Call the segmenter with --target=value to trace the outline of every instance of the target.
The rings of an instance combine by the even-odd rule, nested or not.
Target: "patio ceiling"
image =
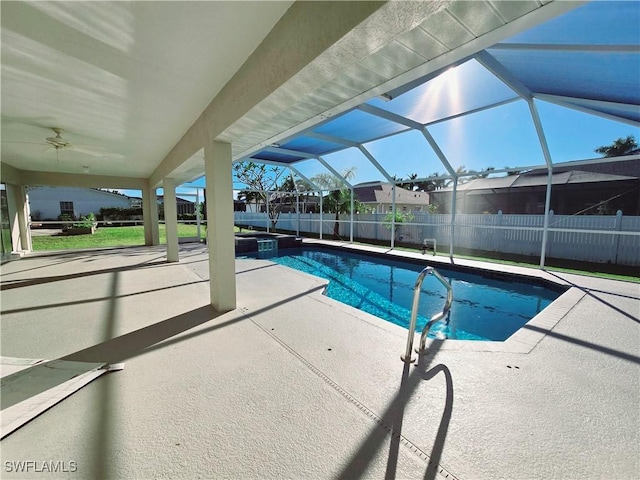
[[[487,107],[488,103],[474,100],[461,111],[416,109],[430,94],[429,80],[466,60],[506,70],[508,84],[534,96],[639,123],[637,86],[638,26],[628,26],[636,9],[616,31],[620,37],[594,48],[590,39],[573,40],[571,47],[557,47],[568,40],[545,38],[554,44],[531,48],[533,41],[525,38],[511,45],[504,40],[573,9],[583,2],[512,1],[441,1],[421,2],[2,2],[2,165],[18,170],[27,184],[43,177],[61,184],[74,184],[81,177],[99,186],[122,187],[117,179],[143,179],[158,187],[166,175],[180,183],[200,177],[204,171],[201,145],[203,133],[232,144],[234,160],[253,158],[286,165],[360,144],[411,128],[421,128],[448,117]],[[550,58],[569,68],[566,56],[579,59],[578,67],[591,67],[581,74],[573,67],[566,86],[553,81],[553,69],[543,70],[521,60],[526,57],[542,64]],[[617,70],[615,75],[598,77],[589,59],[604,52],[619,67],[635,59],[636,69]],[[64,128],[63,137],[79,149],[47,150],[44,139],[55,136],[52,127]],[[506,97],[493,98],[493,102],[510,101],[518,95],[506,87]],[[588,79],[575,97],[571,88],[580,79]],[[623,8],[634,8],[635,2],[622,2]],[[611,29],[596,31],[606,38]],[[613,97],[609,92],[631,92]],[[383,93],[391,101],[378,100]]]

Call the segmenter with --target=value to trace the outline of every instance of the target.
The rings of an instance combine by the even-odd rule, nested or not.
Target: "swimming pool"
[[[268,257],[272,261],[331,281],[324,293],[329,297],[347,304],[407,329],[410,321],[414,286],[418,274],[426,265],[399,261],[324,248],[293,248],[280,250],[277,255]],[[456,271],[437,267],[442,276],[446,278],[452,286],[454,299],[448,318],[434,325],[429,334],[430,338],[488,341],[504,341],[545,308],[562,293],[543,286],[524,282],[490,278],[477,274]],[[420,332],[428,320],[435,314],[442,311],[446,298],[446,289],[430,274],[423,282],[416,331]]]

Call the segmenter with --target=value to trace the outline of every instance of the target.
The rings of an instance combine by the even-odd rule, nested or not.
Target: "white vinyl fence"
[[[640,217],[624,216],[620,213],[610,216],[570,216],[550,215],[546,257],[553,258],[634,266],[640,266]],[[544,215],[510,215],[500,213],[496,214],[456,214],[454,230],[454,250],[459,248],[531,256],[540,256],[543,232]],[[447,250],[451,240],[451,214],[438,214],[416,213],[410,223],[396,224],[396,240],[405,243],[411,243],[420,246],[424,238],[435,239],[440,250]],[[378,241],[391,243],[391,231],[383,222],[385,214],[354,214],[353,239]],[[306,234],[319,235],[320,214],[280,214],[276,228]],[[235,225],[250,226],[266,229],[268,220],[266,215],[247,212],[235,212]],[[350,240],[350,214],[339,216],[339,236],[345,240]],[[322,235],[332,235],[334,230],[335,214],[323,214]]]

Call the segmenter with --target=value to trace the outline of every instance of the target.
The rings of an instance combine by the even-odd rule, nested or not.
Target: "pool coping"
[[[516,266],[492,264],[472,260],[458,259],[453,264],[448,256],[426,256],[420,253],[393,250],[388,248],[314,239],[303,239],[303,246],[316,246],[358,253],[364,253],[416,263],[423,263],[427,266],[440,266],[469,272],[474,271],[492,272],[516,277],[520,280],[533,279],[540,283],[565,290],[559,297],[504,341],[492,341],[427,339],[427,357],[429,348],[437,344],[439,350],[475,352],[494,352],[524,354],[530,353],[542,340],[577,304],[587,293],[565,281],[542,270]],[[313,295],[322,301],[329,301],[345,309],[351,315],[385,330],[392,331],[397,334],[407,335],[406,329],[326,296],[321,292],[314,292]],[[418,344],[414,338],[414,348]]]

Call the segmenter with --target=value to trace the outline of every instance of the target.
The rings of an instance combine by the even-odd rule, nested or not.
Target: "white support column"
[[[164,213],[166,236],[166,240],[167,262],[179,262],[179,255],[177,221],[177,202],[175,190],[176,186],[175,180],[171,178],[165,178],[163,181]]]
[[[201,220],[200,203],[199,188],[197,188],[196,191],[196,218],[197,234],[198,242],[201,242]]]
[[[531,114],[547,166],[547,184],[545,200],[545,207],[543,229],[543,234],[541,244],[540,262],[539,265],[542,270],[545,265],[548,238],[549,218],[550,206],[552,190],[553,170],[553,164],[550,152],[542,124],[534,100],[529,98],[528,102]]]
[[[300,236],[300,209],[299,192],[296,192],[296,212],[297,216],[296,225],[297,236]]]
[[[390,248],[393,249],[395,248],[396,221],[396,190],[397,186],[396,186],[395,181],[392,185],[392,210],[391,233],[391,237]]]
[[[233,206],[232,171],[231,167],[232,161],[231,144],[213,141],[205,145],[204,153],[205,163],[207,218],[207,242],[209,253],[210,292],[211,305],[219,312],[229,311],[236,308],[235,249]]]
[[[158,211],[157,195],[156,188],[150,187],[143,189],[143,201],[142,205],[143,209],[143,218],[145,241],[145,245],[150,246],[159,245],[159,234]]]
[[[320,221],[319,234],[319,239],[323,239],[323,192],[321,189],[319,192],[320,197],[319,202],[320,209],[319,216]]]
[[[32,251],[30,230],[28,222],[28,204],[26,196],[26,190],[24,186],[16,185],[6,184],[10,226],[11,230],[12,248],[13,252],[28,252]]]
[[[270,227],[271,225],[269,211],[270,213],[270,195],[269,191],[266,191],[265,195],[266,201],[266,232],[270,234]]]
[[[457,207],[457,196],[458,178],[457,175],[454,179],[454,184],[452,193],[452,197],[451,216],[452,214],[451,221],[450,248],[450,258],[453,262],[454,252],[454,239],[455,223],[455,219]]]
[[[354,239],[354,191],[353,186],[350,190],[350,242],[353,243]]]

